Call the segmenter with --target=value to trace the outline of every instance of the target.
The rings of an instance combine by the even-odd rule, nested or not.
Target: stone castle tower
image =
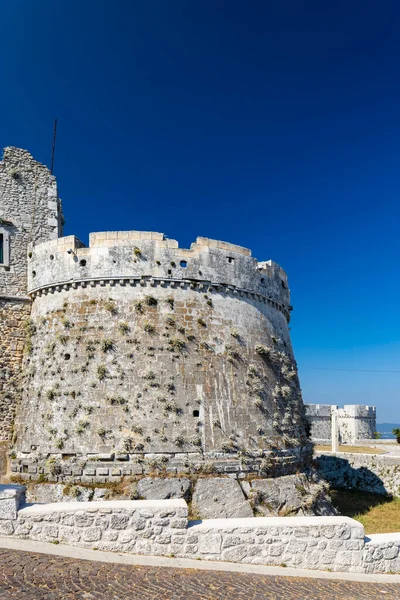
[[[0,208],[3,263],[0,267],[3,354],[1,360],[3,395],[8,394],[10,379],[22,373],[22,385],[14,426],[10,468],[13,474],[28,480],[94,483],[116,481],[128,476],[139,478],[158,471],[170,475],[214,473],[241,479],[251,476],[277,477],[302,471],[311,463],[311,449],[288,325],[291,308],[286,273],[273,261],[258,262],[247,249],[225,242],[199,238],[186,250],[160,233],[131,231],[92,233],[88,248],[74,236],[62,237],[62,215],[54,177],[25,151],[9,147],[0,166]],[[11,433],[15,403],[3,400],[3,439]],[[20,363],[25,342],[23,370]]]
[[[0,163],[0,349],[0,440],[5,441],[10,440],[16,404],[20,391],[19,387],[23,352],[25,337],[24,324],[29,317],[31,306],[27,283],[28,244],[35,244],[57,238],[62,234],[62,220],[61,205],[58,197],[56,181],[47,168],[34,160],[28,152],[10,146],[4,152],[3,159]]]

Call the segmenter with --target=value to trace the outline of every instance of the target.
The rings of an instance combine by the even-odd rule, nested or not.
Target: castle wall
[[[25,335],[24,324],[29,317],[31,307],[30,301],[17,297],[13,300],[8,297],[4,298],[0,296],[0,441],[11,440],[12,428],[19,391],[21,376],[21,366],[25,341]]]
[[[302,399],[288,331],[289,299],[286,276],[276,263],[257,263],[248,250],[229,244],[199,238],[190,250],[179,249],[174,240],[165,240],[161,234],[141,232],[92,234],[90,248],[86,248],[72,236],[35,246],[29,264],[29,287],[33,298],[31,352],[25,362],[25,391],[17,426],[16,458],[12,470],[36,478],[44,466],[40,456],[88,458],[104,462],[94,465],[93,477],[137,473],[137,463],[155,454],[167,461],[195,462],[237,456],[273,454],[286,466],[280,472],[295,472],[305,460],[298,452],[307,446]]]
[[[27,294],[27,278],[28,244],[34,244],[57,237],[62,232],[62,220],[60,203],[58,199],[56,181],[47,168],[34,160],[28,152],[15,148],[6,148],[0,166],[0,241],[2,245],[0,254],[0,343],[2,351],[0,355],[0,440],[10,440],[12,429],[12,420],[20,393],[18,387],[20,376],[25,329],[23,325],[28,320],[30,309],[30,300]]]
[[[376,428],[376,408],[372,406],[356,405],[344,405],[344,407],[338,409],[338,429],[340,442],[345,443],[353,443],[359,440],[368,439],[373,439]],[[311,426],[311,439],[317,441],[327,441],[331,440],[331,405],[316,405],[306,404],[305,407],[307,418]]]

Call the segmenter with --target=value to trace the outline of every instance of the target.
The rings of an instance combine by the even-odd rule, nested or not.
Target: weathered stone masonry
[[[31,308],[29,299],[21,297],[0,297],[0,423],[0,441],[6,441],[11,439],[14,418],[16,405],[20,392],[21,370],[22,360],[25,341],[25,329],[24,325],[29,318]]]
[[[30,312],[30,299],[27,294],[27,279],[28,243],[36,243],[57,238],[62,232],[62,222],[61,205],[58,198],[56,181],[47,168],[34,160],[28,152],[15,148],[6,148],[0,166],[0,240],[1,244],[0,283],[0,440],[10,440],[16,404],[20,396],[20,382],[23,341],[25,337],[24,324],[27,320]]]
[[[54,471],[54,461],[59,461],[59,477],[72,475],[94,482],[144,472],[143,459],[165,462],[172,473],[184,470],[189,460],[195,468],[210,460],[234,471],[259,472],[262,461],[265,475],[281,475],[295,472],[309,463],[310,451],[306,435],[304,410],[287,326],[290,308],[286,274],[274,262],[258,263],[247,249],[199,237],[188,251],[156,232],[133,232],[92,233],[89,249],[72,236],[30,247],[31,256],[28,263],[28,289],[33,301],[31,320],[31,351],[25,361],[25,392],[18,419],[13,471],[35,480]]]

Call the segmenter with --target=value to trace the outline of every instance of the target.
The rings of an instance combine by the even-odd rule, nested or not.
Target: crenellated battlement
[[[104,232],[90,234],[90,244],[88,248],[75,236],[69,236],[28,247],[28,292],[34,295],[47,288],[83,283],[107,285],[133,283],[140,281],[148,281],[154,285],[168,285],[173,282],[224,287],[228,290],[252,294],[278,305],[289,319],[290,297],[286,274],[280,266],[272,261],[259,262],[251,256],[251,250],[229,243],[200,237],[188,249],[180,248],[177,241],[166,238],[162,233],[134,231]]]

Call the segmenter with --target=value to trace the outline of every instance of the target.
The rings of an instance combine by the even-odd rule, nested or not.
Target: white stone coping
[[[249,528],[278,527],[282,528],[328,526],[335,526],[346,525],[363,528],[362,524],[349,517],[339,516],[299,516],[297,517],[272,517],[230,518],[210,519],[199,521],[190,521],[189,525],[191,529],[195,528],[197,531],[215,529]]]
[[[365,544],[380,544],[393,543],[400,546],[400,531],[395,533],[373,534],[365,535]]]
[[[107,509],[111,511],[114,509],[126,509],[130,510],[137,509],[165,509],[182,508],[187,509],[187,505],[185,501],[181,499],[171,499],[167,500],[117,500],[89,502],[60,502],[52,503],[27,505],[18,511],[18,516],[27,516],[40,514],[70,512],[81,511],[96,512],[101,509]]]

